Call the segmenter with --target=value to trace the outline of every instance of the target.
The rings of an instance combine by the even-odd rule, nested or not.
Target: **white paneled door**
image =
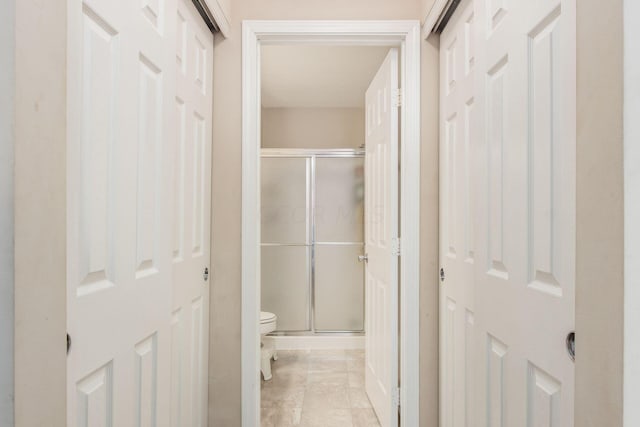
[[[575,282],[575,225],[576,55],[575,0],[546,0],[526,2],[508,2],[501,0],[463,0],[441,38],[441,260],[445,276],[441,289],[441,398],[443,426],[528,426],[573,427],[574,395],[574,364],[567,348],[567,338],[574,328]]]
[[[177,69],[176,73],[177,83],[175,97],[176,142],[173,146],[172,161],[174,177],[173,186],[173,243],[172,250],[173,272],[173,300],[171,326],[172,345],[171,412],[171,427],[185,426],[202,427],[207,426],[209,292],[210,229],[212,134],[212,69],[213,37],[204,22],[197,13],[191,0],[177,0],[176,57]]]
[[[474,89],[475,80],[474,47],[474,3],[470,0],[460,2],[456,12],[441,35],[440,44],[441,48],[440,161],[440,257],[445,281],[440,293],[440,313],[441,409],[440,414],[442,427],[455,427],[470,426],[473,420],[474,324],[474,271],[477,260],[474,227],[477,210],[475,203],[477,195],[476,165],[478,154],[478,130],[475,121],[478,112]]]
[[[382,427],[395,427],[398,423],[397,389],[398,385],[398,175],[399,168],[398,157],[398,54],[396,49],[391,49],[366,92],[365,215],[365,251],[368,257],[365,270],[366,294],[365,320],[366,340],[365,379],[366,391]]]
[[[211,74],[213,38],[189,0],[144,0],[138,3],[125,0],[68,0],[68,288],[67,307],[68,331],[71,341],[68,357],[67,382],[68,426],[206,426],[208,290],[203,274],[209,258],[210,175],[211,161]]]

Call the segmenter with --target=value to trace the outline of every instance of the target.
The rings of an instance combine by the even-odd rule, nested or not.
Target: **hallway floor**
[[[261,427],[287,427],[291,426],[310,427],[376,427],[380,426],[364,389],[364,350],[305,350],[301,351],[278,351],[278,361],[272,362],[272,380],[262,381],[261,392]]]

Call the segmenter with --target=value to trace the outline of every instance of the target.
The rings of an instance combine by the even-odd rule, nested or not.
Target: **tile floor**
[[[306,351],[278,351],[278,361],[272,362],[272,372],[273,378],[269,381],[262,381],[261,392],[261,427],[376,427],[380,426],[364,389],[364,350],[322,350]]]

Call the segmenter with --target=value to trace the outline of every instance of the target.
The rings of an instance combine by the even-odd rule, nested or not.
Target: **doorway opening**
[[[385,318],[384,308],[370,306],[375,289],[365,286],[368,252],[365,236],[371,232],[372,201],[370,169],[365,170],[365,158],[375,152],[364,147],[375,142],[372,138],[376,118],[373,113],[367,116],[366,100],[377,97],[370,86],[392,48],[369,46],[269,45],[263,47],[261,55],[261,264],[261,426],[317,423],[351,425],[353,419],[371,426],[379,425],[375,410],[385,412],[384,395],[380,399],[382,408],[374,407],[367,393],[365,377],[365,341],[377,353],[392,352],[383,345],[375,345],[375,337],[365,336],[365,331],[371,331],[372,318]],[[397,125],[394,136],[384,142],[397,144]],[[380,375],[374,368],[370,373],[370,382]],[[397,194],[385,199],[397,206]],[[392,211],[381,209],[379,221],[384,221],[383,213]],[[383,353],[369,359],[383,361]],[[389,104],[384,110],[393,115]],[[398,381],[390,376],[383,381]]]
[[[260,426],[262,377],[275,383],[284,379],[271,376],[269,359],[275,354],[278,366],[297,366],[299,376],[288,375],[287,381],[327,380],[327,372],[309,370],[309,366],[339,365],[345,402],[358,401],[366,407],[368,393],[382,426],[418,425],[418,354],[419,116],[419,25],[417,21],[344,22],[326,21],[244,21],[243,26],[243,123],[242,362],[243,426]],[[375,52],[380,57],[366,86],[367,94],[358,106],[362,110],[358,120],[342,117],[343,124],[364,132],[367,146],[354,135],[339,143],[328,135],[338,127],[334,124],[314,132],[310,124],[302,126],[304,113],[317,123],[328,122],[317,117],[328,112],[310,111],[321,106],[335,91],[343,101],[358,90],[352,82],[339,86],[354,68],[340,66],[338,59],[327,57],[315,67],[303,58],[305,47],[310,51]],[[289,91],[298,78],[308,79],[302,87],[316,89],[315,105],[307,105],[302,113],[297,107],[312,98],[297,90]],[[271,72],[279,67],[291,73],[284,85],[270,84]],[[290,135],[276,131],[301,125],[304,136],[285,141]],[[260,332],[276,334],[267,340],[267,367],[264,360]],[[300,417],[303,409],[294,406],[286,416]],[[306,350],[282,354],[282,348],[298,346]],[[368,55],[361,53],[354,57],[346,53],[345,60],[359,58],[361,64]],[[298,50],[286,59],[271,57]],[[360,349],[364,331],[367,351]],[[366,374],[359,376],[355,371],[361,365]],[[278,312],[266,319],[264,310]],[[355,383],[360,377],[365,381],[361,389]],[[291,59],[299,65],[286,68]],[[350,371],[353,386],[348,387]],[[308,71],[297,69],[307,64]],[[333,71],[317,72],[323,67]],[[310,349],[317,345],[325,351]]]

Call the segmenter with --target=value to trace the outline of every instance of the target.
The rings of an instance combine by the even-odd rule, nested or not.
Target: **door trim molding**
[[[640,290],[637,285],[640,279],[640,269],[636,263],[640,257],[640,228],[636,222],[640,212],[640,192],[637,185],[640,180],[636,167],[640,158],[640,125],[635,120],[640,109],[638,77],[640,73],[640,61],[633,47],[633,42],[640,32],[634,24],[634,19],[640,18],[640,4],[634,1],[624,0],[623,5],[623,59],[624,88],[623,110],[624,206],[624,299],[624,327],[623,346],[624,352],[623,369],[623,427],[640,425],[640,407],[636,404],[640,391],[640,335],[638,331],[640,316]]]
[[[210,24],[215,24],[222,35],[226,38],[230,37],[231,28],[231,24],[227,15],[218,0],[192,0],[198,11],[202,10],[207,17],[203,16],[203,19],[212,31]]]
[[[431,8],[424,19],[424,23],[422,27],[423,39],[427,39],[435,28],[436,24],[447,8],[451,1],[452,0],[435,0]]]
[[[419,247],[420,225],[420,44],[421,30],[419,21],[245,21],[242,25],[242,282],[241,370],[242,375],[242,427],[258,427],[260,419],[260,339],[258,331],[260,304],[260,219],[258,214],[260,205],[260,130],[261,126],[260,45],[272,43],[300,43],[315,44],[391,46],[399,47],[401,68],[400,79],[403,95],[400,125],[400,158],[401,162],[400,217],[402,244],[400,291],[400,338],[401,426],[419,426]]]

